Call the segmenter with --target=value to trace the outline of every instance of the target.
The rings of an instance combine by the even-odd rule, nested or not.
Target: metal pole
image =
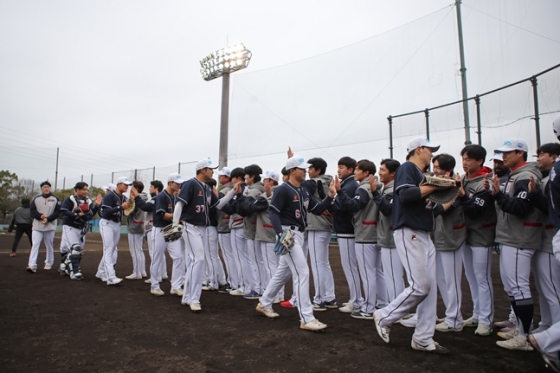
[[[64,191],[65,187],[65,181],[66,181],[64,176],[63,181],[63,188],[62,188]]]
[[[534,76],[530,79],[532,84],[533,90],[534,108],[535,118],[534,116],[536,133],[537,148],[541,146],[540,131],[540,125],[539,108],[538,101],[537,78],[538,77]]]
[[[135,169],[134,172],[134,179],[136,182],[137,178],[137,169]]]
[[[90,182],[90,186],[92,189],[93,185],[93,176],[95,175],[91,174]]]
[[[228,141],[229,119],[229,84],[230,78],[229,73],[224,73],[222,77],[222,96],[221,117],[220,132],[219,155],[219,166],[222,167],[227,166],[228,160]]]
[[[461,7],[461,0],[456,0],[455,4],[456,6],[457,16],[458,36],[459,42],[460,62],[461,66],[460,69],[462,85],[463,112],[464,116],[465,132],[465,145],[469,145],[472,144],[470,137],[469,113],[468,108],[468,98],[467,87],[466,70],[464,52],[463,35],[462,30]]]
[[[181,167],[181,163],[179,161],[178,166],[178,173],[180,174]]]
[[[481,122],[480,103],[480,98],[478,94],[477,94],[475,98],[476,107],[477,121],[477,132],[476,132],[478,136],[478,144],[480,145],[482,144],[481,135]]]
[[[56,192],[57,188],[58,173],[59,161],[59,148],[57,148],[56,162],[55,177],[55,187],[54,189]]]
[[[393,128],[392,117],[391,115],[386,119],[388,119],[389,125],[389,136],[390,144],[389,148],[390,152],[390,157],[392,160],[393,156]]]
[[[114,181],[114,172],[112,172],[111,181],[112,184]]]
[[[83,182],[83,173],[81,176],[81,182]]]
[[[155,172],[156,169],[154,165],[153,170],[153,175],[152,180],[155,180],[155,174],[156,170]]]
[[[425,112],[424,110],[426,121],[425,119],[426,125],[426,137],[429,141],[430,139],[430,133],[429,116],[429,111],[426,107]]]

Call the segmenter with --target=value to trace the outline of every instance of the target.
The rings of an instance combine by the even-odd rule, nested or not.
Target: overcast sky
[[[460,98],[455,11],[450,0],[248,1],[25,1],[0,1],[0,169],[15,172],[21,177],[40,181],[55,178],[56,148],[60,149],[58,187],[66,176],[67,188],[82,177],[100,187],[115,172],[117,178],[125,170],[157,167],[157,177],[177,170],[178,162],[191,162],[210,155],[217,163],[220,115],[221,80],[206,82],[201,78],[199,60],[218,49],[241,41],[254,53],[248,69],[232,74],[231,123],[230,166],[241,166],[260,161],[264,168],[282,168],[285,147],[292,145],[305,156],[320,155],[331,161],[342,155],[377,158],[387,156],[388,141],[384,131],[370,138],[384,154],[372,153],[371,148],[341,147],[348,142],[345,133],[361,140],[362,126],[377,120],[386,132],[386,116],[433,106]],[[480,93],[532,75],[560,62],[560,35],[558,27],[559,2],[554,0],[508,1],[467,0],[463,2],[467,42],[470,93]],[[556,74],[542,91],[546,111],[559,111],[558,78]],[[365,65],[363,70],[340,62],[358,60],[363,52],[374,59],[377,69]],[[423,116],[416,121],[417,128],[401,127],[399,134],[403,139],[423,131]],[[322,115],[334,120],[318,136],[312,120]],[[532,113],[530,104],[521,113],[512,116],[500,113],[505,122]],[[446,111],[447,123],[463,119],[460,111]],[[461,131],[440,129],[446,139],[461,137]],[[508,96],[496,99],[500,111],[508,110]],[[326,110],[347,99],[336,115]],[[527,102],[532,102],[530,89],[518,93]],[[546,121],[543,140],[553,140]],[[184,177],[192,177],[192,170],[183,165]],[[416,79],[432,89],[414,85]],[[305,93],[321,100],[311,102]],[[346,68],[352,76],[343,75]]]

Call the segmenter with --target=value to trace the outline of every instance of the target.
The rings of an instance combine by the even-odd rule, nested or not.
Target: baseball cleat
[[[516,336],[510,339],[503,341],[497,341],[496,344],[500,347],[511,350],[528,351],[533,351],[533,348],[527,341],[523,336],[519,335]]]
[[[142,278],[141,276],[137,276],[133,274],[130,275],[125,277],[125,279],[130,280],[141,280]]]
[[[8,255],[11,257],[15,257],[17,255],[16,252],[12,252]]]
[[[262,296],[256,292],[254,290],[249,293],[244,295],[243,297],[244,299],[253,300],[258,299]]]
[[[44,269],[45,270],[51,270],[52,268],[52,266],[47,264],[45,264]]]
[[[482,336],[490,336],[493,330],[491,326],[486,324],[479,323],[478,327],[477,328],[474,333],[475,335]]]
[[[183,290],[181,289],[171,289],[170,294],[173,295],[181,296],[182,298],[183,294]]]
[[[124,280],[120,278],[116,278],[112,281],[107,280],[107,285],[112,286],[120,284],[120,283]]]
[[[296,308],[296,306],[291,303],[290,300],[288,300],[280,302],[280,306],[284,308]]]
[[[149,284],[151,283],[151,279],[148,279],[144,280],[144,283]]]
[[[494,326],[497,328],[502,329],[507,327],[511,328],[515,327],[515,323],[509,320],[504,320],[506,321],[502,321],[494,322]]]
[[[350,314],[352,318],[368,320],[373,320],[373,313],[369,313],[360,311],[356,311]]]
[[[231,291],[230,290],[229,294],[235,296],[241,296],[245,295],[244,292],[239,289],[235,289]]]
[[[214,290],[211,286],[207,284],[203,284],[202,286],[202,290],[205,291],[210,291]]]
[[[405,327],[411,328],[415,328],[417,324],[417,317],[415,313],[412,317],[405,319],[404,318],[400,320],[400,324]]]
[[[353,304],[347,303],[345,306],[338,308],[339,311],[345,313],[352,313],[358,311],[360,311],[360,308],[354,306]]]
[[[319,320],[315,319],[307,323],[302,323],[300,324],[300,328],[304,330],[314,331],[318,331],[323,330],[328,327],[327,326],[326,324],[322,323]]]
[[[74,275],[73,271],[70,275],[70,279],[73,280],[83,280],[83,276],[81,272],[75,273]]]
[[[323,302],[319,304],[315,303],[312,304],[313,311],[326,311],[327,309],[324,302]]]
[[[258,304],[256,307],[256,311],[260,313],[269,318],[276,318],[280,316],[278,313],[274,312],[275,311],[271,308],[266,308],[259,303]]]
[[[390,327],[388,327],[382,326],[377,318],[375,311],[373,314],[373,320],[375,324],[376,328],[377,331],[379,335],[385,343],[389,343],[390,341]]]
[[[26,268],[26,272],[27,271],[31,273],[36,273],[37,271],[36,267],[33,267],[29,266]]]
[[[520,331],[516,328],[517,329],[513,329],[507,332],[503,332],[503,331],[497,333],[498,336],[503,339],[508,340],[518,336],[519,332]]]
[[[231,290],[231,288],[229,284],[225,284],[223,285],[219,285],[217,290],[218,290],[219,293],[229,293]]]
[[[163,296],[165,293],[159,288],[155,288],[157,289],[151,289],[150,292],[152,295],[159,296]]]
[[[338,308],[338,306],[336,300],[337,299],[333,299],[335,300],[329,301],[324,302],[326,308],[330,309],[334,309]]]
[[[541,349],[535,337],[531,334],[527,337],[527,340],[535,350],[537,350],[541,355],[547,367],[551,369],[555,372],[560,372],[560,362],[558,356],[550,355],[546,353],[542,350]]]
[[[478,319],[473,317],[471,317],[465,320],[464,321],[464,326],[467,327],[474,327],[474,328],[478,327]]]
[[[445,322],[441,322],[441,323],[435,325],[435,330],[441,332],[461,332],[463,328],[463,326],[462,326],[458,328],[454,328],[450,326]]]
[[[192,303],[190,304],[190,308],[192,312],[196,313],[200,312],[202,308],[201,309],[201,304],[198,302],[194,303]]]
[[[449,350],[445,347],[441,346],[437,342],[433,341],[433,342],[427,345],[423,345],[418,343],[413,340],[411,342],[411,346],[413,350],[428,352],[438,354],[448,354]]]

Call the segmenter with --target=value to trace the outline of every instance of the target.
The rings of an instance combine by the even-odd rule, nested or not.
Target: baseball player
[[[49,181],[45,181],[40,184],[42,193],[34,197],[30,205],[30,212],[33,219],[32,228],[32,247],[30,253],[28,264],[26,270],[31,273],[36,273],[37,269],[37,259],[41,242],[44,242],[46,250],[46,257],[44,270],[51,270],[54,260],[54,253],[53,244],[57,221],[56,220],[60,213],[61,203],[58,197],[51,193],[51,185]]]
[[[204,240],[206,259],[206,269],[207,269],[205,285],[202,289],[205,290],[217,290],[222,293],[226,293],[227,286],[223,263],[218,253],[218,227],[217,212],[216,208],[210,208],[210,224],[207,228],[207,233],[205,241]],[[209,179],[206,183],[211,189],[216,189],[217,183],[215,179]]]
[[[127,223],[127,235],[130,253],[132,258],[133,268],[133,273],[124,278],[128,280],[140,280],[147,276],[146,271],[145,256],[142,245],[145,232],[144,228],[146,216],[145,211],[135,204],[135,207],[132,213],[128,216]],[[144,184],[140,181],[134,181],[130,193],[130,199],[135,201],[138,196],[140,200],[147,201],[147,195],[143,192],[144,188]]]
[[[215,192],[205,183],[212,177],[215,167],[210,159],[204,159],[196,162],[196,177],[184,182],[178,195],[173,216],[173,224],[177,225],[180,220],[184,223],[182,238],[185,246],[185,262],[187,263],[182,304],[188,305],[193,312],[201,311],[200,297],[202,290],[202,284],[204,273],[204,242],[207,232],[207,228],[210,224],[210,208],[215,207],[219,210],[233,198],[235,191],[231,191],[220,200]]]
[[[333,216],[329,211],[325,211],[320,215],[312,214],[308,216],[308,225],[306,229],[308,236],[308,243],[310,262],[313,278],[315,293],[313,300],[313,305],[314,311],[324,311],[328,309],[337,309],[334,280],[329,260],[329,246],[332,232]],[[309,179],[304,181],[301,185],[307,189],[309,194],[317,200],[323,200],[328,193],[328,189],[333,177],[326,174],[327,163],[324,159],[316,157],[308,160],[309,167],[308,171]]]
[[[102,201],[101,195],[98,195],[94,201],[88,198],[89,187],[87,183],[83,182],[77,182],[74,188],[75,193],[64,200],[61,206],[62,224],[62,233],[60,249],[61,255],[61,262],[59,270],[61,275],[70,275],[70,280],[81,280],[83,276],[80,270],[80,263],[83,252],[85,248],[85,236],[87,232],[88,223],[98,211]],[[75,245],[79,245],[79,250]]]
[[[158,180],[150,181],[149,193],[151,198],[148,200],[143,199],[139,194],[134,198],[135,204],[141,210],[146,212],[144,224],[145,237],[148,244],[148,248],[151,264],[153,261],[154,244],[153,227],[153,219],[155,207],[155,198],[164,188],[162,182]],[[161,264],[160,273],[162,274],[162,278],[157,278],[160,283],[163,279],[167,279],[167,272],[165,260],[161,260]],[[144,283],[151,283],[151,278],[147,278]]]
[[[346,195],[345,191],[340,188],[340,183],[335,178],[335,185],[341,204],[347,206],[348,210],[353,212],[353,222],[355,237],[355,251],[360,275],[364,290],[365,298],[360,310],[352,312],[351,317],[359,319],[373,319],[373,312],[378,304],[380,308],[387,305],[387,292],[381,268],[381,251],[376,249],[377,237],[377,227],[378,207],[373,200],[370,189],[370,183],[377,183],[373,176],[377,171],[374,163],[368,160],[360,160],[356,165],[354,176],[359,185],[353,196]]]
[[[358,266],[356,257],[354,227],[352,223],[353,213],[347,204],[344,204],[338,196],[331,210],[334,212],[333,224],[334,230],[337,236],[343,270],[349,287],[350,299],[346,304],[339,308],[339,312],[350,313],[360,310],[363,302],[360,279],[358,271]],[[358,185],[355,180],[354,173],[356,165],[356,161],[350,157],[342,157],[338,162],[338,177],[345,194],[349,196],[354,196]]]
[[[492,170],[483,165],[487,154],[485,149],[479,145],[468,145],[461,150],[462,164],[465,174],[462,179],[458,197],[466,220],[467,238],[463,253],[465,272],[470,288],[473,305],[473,315],[464,322],[466,327],[476,327],[475,334],[481,336],[489,336],[492,332],[492,324],[494,315],[493,292],[491,273],[492,254],[495,237],[495,230],[497,218],[489,183],[492,178]]]
[[[403,279],[404,269],[395,248],[392,225],[393,197],[394,182],[396,171],[401,163],[393,159],[382,159],[379,172],[379,180],[383,185],[380,191],[376,183],[370,183],[373,201],[378,205],[379,212],[377,230],[378,246],[381,246],[381,256],[383,272],[388,295],[388,302],[393,301],[405,288]]]
[[[555,372],[560,372],[560,322],[558,322],[545,331],[539,332],[528,336],[528,341],[536,350],[540,352],[547,366]]]
[[[328,326],[320,322],[313,316],[313,309],[309,295],[309,270],[303,250],[305,228],[307,224],[307,211],[320,215],[332,202],[335,194],[334,184],[330,187],[329,194],[321,203],[317,203],[314,198],[300,184],[305,180],[306,172],[306,166],[305,159],[294,155],[286,162],[286,169],[289,173],[289,180],[278,187],[275,191],[270,204],[270,219],[276,233],[279,237],[284,230],[290,229],[294,237],[294,244],[291,250],[280,258],[278,267],[260,300],[255,310],[270,318],[280,317],[272,308],[272,304],[281,288],[289,278],[291,273],[295,288],[294,293],[297,298],[296,302],[300,318],[300,328],[305,330],[316,331],[324,329]]]
[[[258,299],[262,294],[264,287],[265,272],[263,259],[260,251],[255,246],[256,212],[251,208],[257,197],[261,195],[265,192],[264,187],[260,175],[263,171],[258,165],[252,164],[244,168],[246,186],[243,190],[242,195],[238,194],[236,197],[238,201],[237,212],[243,217],[244,229],[243,236],[245,240],[245,245],[248,260],[245,264],[245,273],[249,283],[250,291],[244,295],[244,299]]]
[[[124,195],[128,189],[132,182],[128,177],[123,176],[118,178],[115,189],[106,194],[103,200],[100,212],[101,219],[99,224],[103,245],[103,255],[99,265],[96,277],[107,283],[108,286],[120,284],[123,280],[116,276],[114,267],[116,263],[117,253],[117,245],[120,239],[121,232],[120,228],[123,212],[123,210],[129,207],[129,203]]]
[[[151,286],[150,293],[156,296],[162,296],[166,293],[161,289],[159,284],[163,277],[162,268],[165,268],[165,253],[166,249],[172,260],[173,264],[171,276],[171,289],[170,294],[179,296],[183,296],[182,284],[185,273],[185,265],[184,252],[180,239],[169,243],[164,240],[163,228],[172,223],[176,200],[175,196],[184,182],[180,174],[176,173],[172,173],[168,176],[166,189],[156,195],[154,205],[153,225],[154,229],[153,237],[154,243],[154,248],[153,257],[150,268],[150,278]]]
[[[231,241],[230,217],[225,208],[217,211],[217,220],[218,224],[217,228],[218,232],[218,240],[222,253],[227,274],[227,286],[226,291],[230,292],[234,289],[237,289],[239,281],[238,278],[238,273]],[[231,177],[231,169],[227,167],[224,167],[217,172],[219,185],[219,198],[221,198],[233,188]]]
[[[249,287],[251,280],[247,279],[252,272],[246,273],[247,269],[248,255],[245,246],[245,240],[243,236],[243,217],[237,214],[237,200],[233,200],[221,209],[230,216],[229,227],[230,225],[231,242],[233,257],[237,271],[237,283],[232,283],[232,290],[228,294],[235,296],[243,296],[251,291]],[[243,168],[237,168],[231,169],[231,177],[232,187],[230,191],[233,189],[233,185],[244,182],[244,178],[245,174]]]
[[[460,332],[463,328],[463,318],[461,312],[462,294],[461,287],[463,260],[463,249],[466,239],[466,222],[459,201],[453,200],[447,203],[439,204],[434,208],[434,212],[437,216],[435,229],[433,235],[434,244],[436,251],[436,278],[441,297],[445,306],[445,320],[435,326],[435,331],[446,332]],[[456,161],[451,155],[443,153],[436,156],[432,159],[434,176],[453,178]]]
[[[532,261],[533,273],[536,288],[539,294],[540,313],[541,319],[537,328],[532,331],[532,333],[538,333],[547,329],[552,325],[560,321],[560,264],[554,256],[552,245],[553,236],[558,232],[558,228],[553,225],[548,223],[548,206],[545,193],[549,179],[549,174],[556,160],[560,154],[560,144],[556,143],[549,143],[540,146],[537,150],[537,162],[540,170],[543,176],[539,189],[533,179],[529,184],[530,200],[543,214],[542,220],[546,222],[543,232],[542,243],[542,247],[536,250]]]
[[[442,187],[427,185],[419,186],[424,179],[423,172],[430,164],[432,153],[438,150],[439,146],[423,138],[415,138],[407,144],[408,160],[399,167],[396,173],[394,186],[393,219],[394,237],[397,251],[407,273],[409,286],[387,306],[374,312],[374,320],[378,334],[386,343],[390,343],[390,327],[417,306],[418,321],[411,342],[411,347],[415,350],[441,354],[447,354],[448,350],[433,340],[433,335],[435,330],[437,297],[435,248],[429,233],[434,230],[435,221],[433,212],[426,200],[427,195]]]
[[[517,328],[509,333],[497,333],[501,337],[511,338],[504,341],[496,342],[498,346],[506,349],[527,351],[532,349],[526,339],[531,326],[533,315],[533,302],[529,284],[531,261],[536,249],[541,246],[543,225],[541,213],[533,205],[529,199],[529,183],[532,178],[535,182],[540,183],[542,175],[535,164],[527,163],[528,146],[524,140],[512,138],[505,140],[501,147],[495,150],[502,153],[504,164],[511,169],[511,174],[503,192],[500,188],[498,175],[494,175],[492,192],[499,208],[496,230],[496,242],[500,244],[500,271],[505,282],[504,287],[510,299],[511,305],[517,317]]]
[[[9,255],[11,257],[15,257],[18,244],[20,240],[24,233],[26,234],[29,240],[30,245],[32,246],[32,222],[33,222],[30,211],[30,200],[24,197],[21,201],[21,206],[17,208],[14,212],[12,219],[8,228],[8,232],[11,233],[15,225],[16,231],[12,245],[12,249]]]

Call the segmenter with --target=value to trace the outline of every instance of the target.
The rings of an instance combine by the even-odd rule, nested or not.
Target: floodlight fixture
[[[199,69],[204,80],[209,81],[245,68],[249,65],[250,60],[252,56],[251,52],[241,43],[235,45],[226,47],[208,55],[200,61],[201,68]]]

